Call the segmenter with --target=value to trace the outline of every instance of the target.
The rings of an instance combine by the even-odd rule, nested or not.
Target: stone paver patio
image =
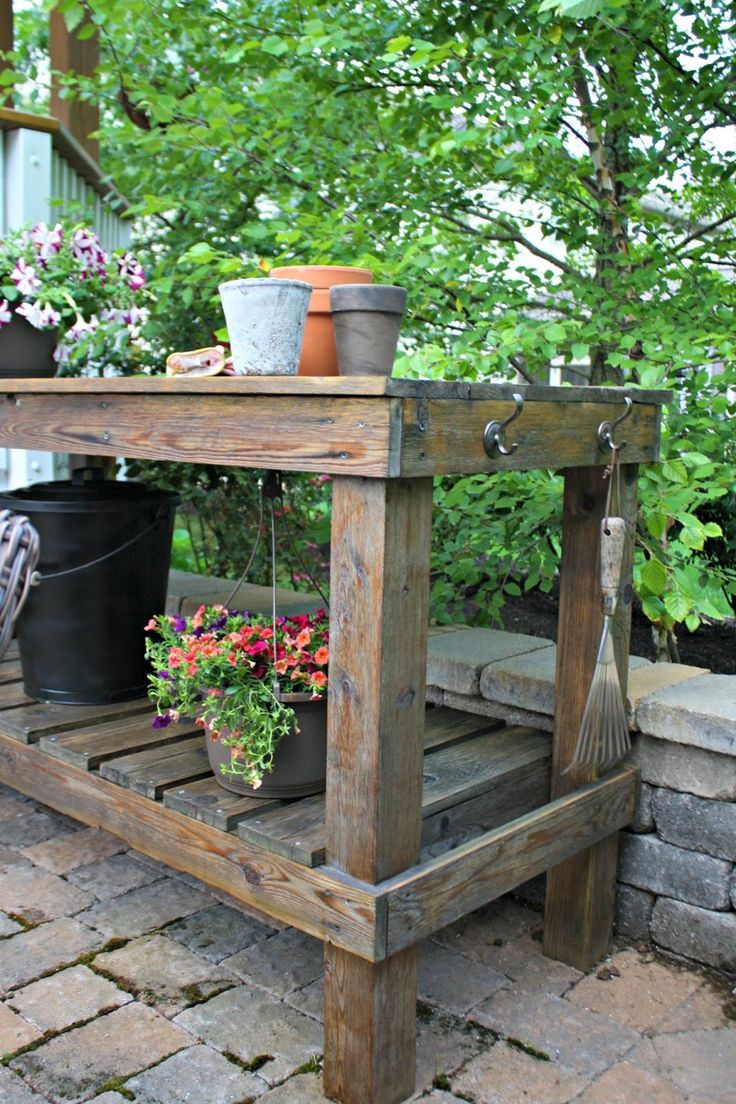
[[[247,913],[225,896],[132,851],[111,836],[87,828],[0,786],[0,1101],[4,1104],[126,1104],[247,1104],[319,1104],[321,1100],[321,947],[315,940]],[[708,975],[685,963],[621,942],[603,964],[586,976],[540,954],[541,915],[515,899],[504,898],[440,932],[421,947],[416,1099],[433,1104],[568,1104],[736,1104],[736,978]]]

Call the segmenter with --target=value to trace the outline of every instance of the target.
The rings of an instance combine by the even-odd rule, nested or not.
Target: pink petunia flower
[[[0,301],[0,328],[3,326],[8,324],[12,321],[13,313],[7,300],[4,299]]]

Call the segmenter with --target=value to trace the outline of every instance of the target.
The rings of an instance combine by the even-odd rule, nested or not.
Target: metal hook
[[[618,426],[626,420],[630,415],[633,407],[633,403],[631,397],[625,397],[624,401],[626,405],[624,413],[618,418],[611,422],[605,421],[599,425],[597,435],[597,440],[600,451],[605,452],[614,449],[620,451],[626,446],[625,440],[619,444],[614,443],[614,432]]]
[[[524,404],[524,397],[519,393],[513,393],[513,399],[515,403],[515,409],[505,420],[489,422],[486,426],[483,435],[483,446],[488,456],[492,457],[497,452],[504,456],[510,456],[517,448],[519,443],[514,443],[508,448],[503,441],[504,430],[515,420],[519,417],[522,412]]]

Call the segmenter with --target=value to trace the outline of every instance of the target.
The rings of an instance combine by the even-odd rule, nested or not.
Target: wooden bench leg
[[[421,822],[422,750],[425,694],[432,480],[393,481],[335,477],[333,491],[329,705],[326,816],[326,862],[374,884],[414,864],[419,857]],[[415,946],[375,965],[326,944],[325,953],[325,1041],[324,1086],[326,1094],[347,1104],[396,1104],[413,1092],[415,1069],[416,952]]]
[[[563,517],[563,545],[558,633],[552,789],[552,799],[563,796],[594,777],[593,773],[575,769],[564,775],[573,755],[593,674],[602,624],[598,560],[599,556],[600,522],[604,512],[607,487],[601,467],[570,469],[566,472]],[[545,910],[544,953],[586,971],[607,952],[612,934],[618,845],[616,833],[562,863],[548,872]],[[620,680],[625,695],[631,610],[630,583],[637,496],[637,465],[623,465],[621,472],[621,502],[618,509],[627,522],[629,540],[622,573],[622,594],[614,633]]]

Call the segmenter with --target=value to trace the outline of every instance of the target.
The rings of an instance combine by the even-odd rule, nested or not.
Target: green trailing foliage
[[[736,289],[731,268],[736,217],[736,105],[732,76],[733,10],[725,0],[510,0],[502,5],[461,0],[367,0],[357,7],[342,0],[318,0],[306,9],[294,0],[160,1],[153,10],[147,0],[61,0],[72,24],[88,10],[99,31],[103,63],[94,82],[68,80],[69,92],[96,98],[103,108],[101,135],[106,167],[133,205],[141,253],[160,309],[147,325],[151,347],[165,351],[203,345],[223,326],[216,289],[222,278],[266,272],[277,262],[353,263],[371,268],[377,281],[405,284],[410,292],[397,371],[408,376],[546,381],[552,364],[573,382],[622,383],[675,391],[663,431],[663,463],[644,472],[634,581],[662,648],[673,649],[673,629],[731,615],[736,587],[736,544],[727,504],[736,481],[732,434],[736,380]],[[459,585],[477,587],[482,620],[497,617],[502,596],[520,586],[550,586],[558,556],[559,480],[545,473],[438,482],[439,523],[433,563],[434,614],[441,620],[457,613]],[[28,50],[17,66],[33,64]]]

